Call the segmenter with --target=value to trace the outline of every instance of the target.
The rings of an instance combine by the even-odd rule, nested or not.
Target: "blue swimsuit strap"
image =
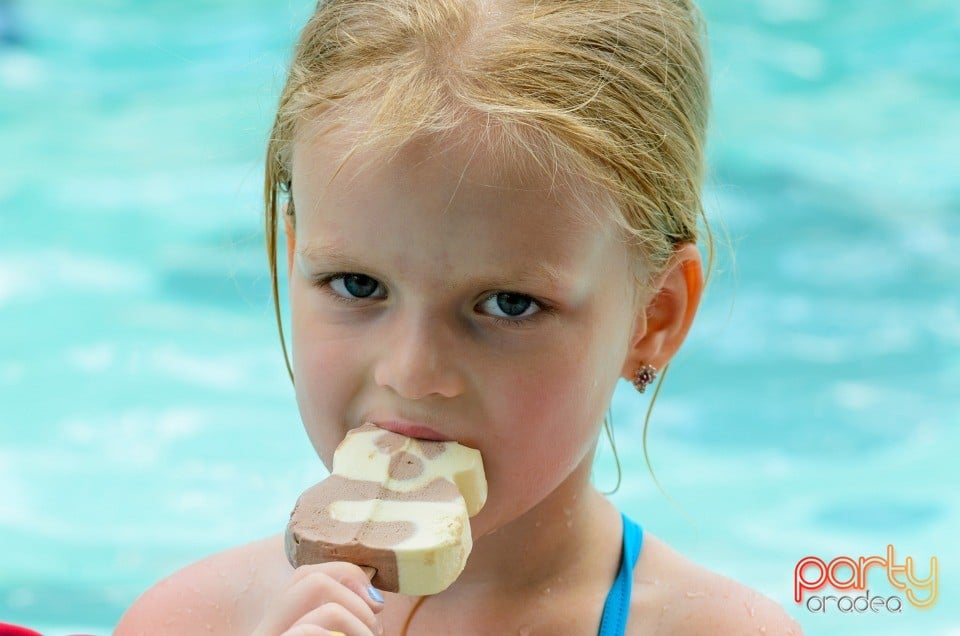
[[[599,636],[622,636],[625,632],[630,604],[632,590],[633,570],[638,559],[643,539],[642,528],[625,515],[621,513],[623,525],[623,544],[620,569],[606,599],[600,625]]]

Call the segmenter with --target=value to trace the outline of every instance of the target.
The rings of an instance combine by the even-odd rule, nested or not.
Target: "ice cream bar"
[[[486,501],[487,487],[479,452],[456,443],[421,440],[386,431],[371,424],[365,424],[350,431],[335,451],[331,476],[303,492],[291,514],[285,537],[286,555],[293,566],[334,561],[346,561],[375,569],[371,582],[378,589],[412,595],[436,594],[446,588],[461,574],[472,546],[469,517],[477,513]]]

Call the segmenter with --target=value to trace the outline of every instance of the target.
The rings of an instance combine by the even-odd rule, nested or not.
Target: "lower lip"
[[[386,422],[375,422],[374,424],[380,428],[409,437],[431,441],[449,441],[449,439],[441,435],[432,429],[418,425],[392,421]]]

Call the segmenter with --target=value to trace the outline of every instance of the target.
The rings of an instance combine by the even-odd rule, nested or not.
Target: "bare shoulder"
[[[256,625],[265,604],[288,580],[294,570],[286,563],[281,536],[273,536],[211,555],[168,576],[142,594],[126,612],[117,626],[113,636],[138,636],[144,634],[160,636],[167,634],[182,636],[250,633]]]
[[[651,533],[645,532],[641,555],[634,572],[634,590],[631,603],[627,633],[632,635],[649,634],[668,636],[679,634],[690,636],[725,634],[760,634],[768,636],[802,636],[802,629],[778,603],[741,583],[702,567],[686,558]]]

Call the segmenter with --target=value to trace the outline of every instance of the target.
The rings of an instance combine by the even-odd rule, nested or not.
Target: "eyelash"
[[[344,277],[350,274],[349,272],[341,272],[321,277],[316,280],[314,285],[322,290],[336,301],[348,305],[353,305],[365,299],[357,298],[350,298],[344,297],[330,290],[329,285],[330,282],[335,279]]]
[[[510,320],[495,316],[491,317],[495,324],[511,328],[523,328],[533,326],[533,323],[553,313],[554,309],[545,303],[525,294],[499,291],[487,296],[485,300],[500,293],[509,293],[528,298],[541,309],[535,315],[526,318]],[[338,302],[351,306],[365,299],[344,297],[330,289],[329,283],[335,279],[345,277],[355,272],[339,272],[316,279],[314,285]]]

